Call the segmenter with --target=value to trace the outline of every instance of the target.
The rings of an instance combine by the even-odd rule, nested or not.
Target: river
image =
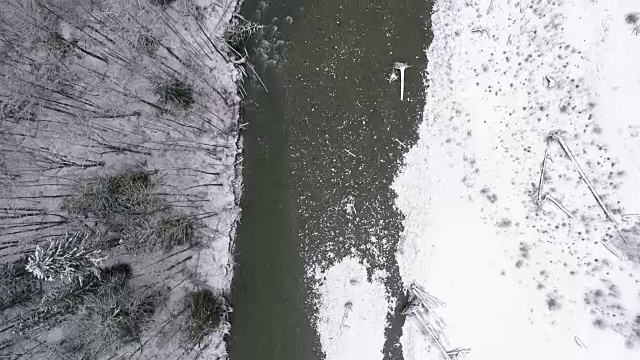
[[[354,255],[367,262],[370,271],[383,268],[389,275],[385,284],[391,297],[398,299],[396,312],[388,314],[384,360],[402,360],[402,350],[398,342],[403,321],[398,312],[404,301],[402,284],[399,278],[395,252],[402,228],[402,217],[394,207],[394,194],[390,187],[404,154],[417,140],[416,127],[421,119],[424,102],[423,72],[426,68],[425,48],[428,44],[429,3],[422,1],[361,1],[275,0],[270,3],[246,0],[241,13],[248,19],[279,28],[269,39],[273,46],[264,43],[252,59],[268,93],[253,78],[245,84],[248,96],[244,110],[244,191],[242,199],[242,218],[237,237],[235,274],[232,301],[234,309],[229,351],[232,360],[310,360],[323,358],[318,335],[312,325],[312,284],[305,276],[307,269],[317,266],[325,268],[345,256]],[[400,81],[388,82],[394,62],[405,62],[412,66],[406,73],[405,100],[400,102]],[[346,217],[343,210],[347,204],[356,210],[356,216]]]

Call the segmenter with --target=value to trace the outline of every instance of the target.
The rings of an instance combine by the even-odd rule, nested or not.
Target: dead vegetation
[[[191,294],[189,304],[189,328],[188,337],[191,343],[197,344],[201,344],[204,338],[218,327],[226,313],[226,304],[221,297],[216,296],[209,290],[200,290]]]
[[[23,304],[28,303],[39,295],[41,291],[41,286],[40,281],[29,274],[26,269],[27,262],[25,257],[11,263],[4,263],[0,264],[0,311],[3,311],[19,304]]]
[[[94,294],[88,295],[78,308],[77,314],[69,323],[71,335],[60,346],[72,357],[83,359],[93,359],[118,351],[130,343],[139,341],[142,334],[147,328],[158,305],[163,302],[165,295],[162,291],[144,292],[133,292],[129,284],[115,285],[108,284]]]
[[[169,104],[187,110],[193,105],[195,101],[192,87],[190,85],[179,80],[174,79],[172,82],[161,85],[157,91],[165,105]]]
[[[558,131],[551,132],[546,141],[546,145],[544,157],[541,163],[541,170],[538,185],[534,198],[534,202],[539,208],[547,200],[554,205],[568,217],[575,221],[573,213],[569,210],[559,201],[552,196],[544,189],[548,160],[548,152],[549,148],[554,142],[558,144],[561,149],[573,166],[576,171],[580,176],[580,180],[584,183],[597,204],[604,214],[606,218],[612,225],[622,242],[626,244],[628,242],[618,220],[608,206],[604,203],[603,198],[596,189],[592,182],[580,165],[566,141],[562,132]],[[606,241],[602,241],[602,245],[615,256],[620,259],[622,255]]]
[[[223,295],[231,265],[225,253],[219,255],[213,249],[231,248],[229,235],[237,218],[231,212],[237,207],[233,182],[236,173],[239,101],[235,84],[241,80],[224,39],[235,4],[232,0],[205,1],[49,0],[0,0],[0,311],[0,359],[97,359],[103,356],[178,359],[195,358],[207,350],[216,356],[224,354],[224,346],[208,344],[213,333],[228,331]],[[178,336],[157,342],[164,334],[155,327],[164,329],[175,325],[181,332],[197,339],[186,351]],[[197,304],[193,322],[199,324],[195,332],[181,322],[182,302]],[[189,294],[209,294],[194,300]]]
[[[437,313],[438,309],[446,305],[444,303],[414,283],[408,288],[408,302],[402,312],[403,315],[410,317],[414,320],[423,334],[429,341],[439,351],[442,358],[446,360],[455,360],[471,351],[471,349],[459,347],[449,350],[449,343],[444,332],[445,324],[442,318]]]

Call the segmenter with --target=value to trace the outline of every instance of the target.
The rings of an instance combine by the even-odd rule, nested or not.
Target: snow
[[[428,52],[426,107],[418,144],[407,153],[404,167],[392,186],[398,195],[396,204],[405,216],[403,238],[397,253],[404,284],[417,283],[448,305],[438,312],[444,320],[448,348],[472,348],[470,353],[460,357],[469,360],[536,359],[637,359],[640,355],[640,298],[637,217],[622,215],[640,212],[640,176],[639,115],[640,71],[640,37],[633,34],[636,24],[628,23],[627,14],[640,11],[640,4],[633,1],[555,1],[545,2],[436,0],[432,18],[434,38]],[[402,345],[406,360],[442,358],[409,317],[403,329]],[[553,131],[559,132],[630,243],[626,245],[557,141],[546,141]],[[545,150],[548,156],[542,195],[549,195],[572,214],[572,219],[550,200],[535,204]],[[622,255],[619,260],[603,243]]]
[[[392,307],[385,294],[385,287],[382,280],[387,275],[382,271],[376,271],[370,280],[367,276],[366,264],[362,264],[354,257],[346,257],[323,273],[318,271],[316,278],[318,282],[317,291],[319,297],[317,318],[315,324],[320,336],[321,344],[327,360],[342,360],[361,359],[374,360],[383,358],[384,335],[387,313]]]
[[[241,74],[234,64],[213,49],[209,41],[215,41],[220,49],[221,38],[239,4],[237,0],[174,2],[161,10],[148,2],[122,1],[102,2],[88,10],[66,2],[57,4],[70,10],[66,18],[82,23],[89,14],[102,27],[98,33],[105,38],[127,39],[105,47],[89,39],[90,34],[59,19],[62,36],[77,41],[97,53],[124,54],[130,61],[105,63],[79,55],[64,65],[65,73],[77,86],[72,92],[84,95],[68,105],[77,116],[61,116],[56,112],[42,110],[41,121],[5,122],[6,141],[0,144],[2,159],[12,166],[11,172],[20,175],[15,182],[2,176],[0,190],[7,208],[24,208],[24,197],[37,199],[45,193],[49,197],[42,200],[29,200],[29,206],[45,209],[54,217],[60,210],[62,197],[55,196],[69,193],[80,180],[115,174],[122,171],[145,170],[153,174],[163,201],[173,206],[171,215],[194,215],[198,220],[194,232],[200,246],[170,254],[159,252],[132,255],[116,249],[107,254],[106,266],[119,262],[132,263],[136,289],[159,283],[173,291],[165,306],[156,315],[157,324],[144,333],[142,341],[122,349],[120,355],[140,348],[140,356],[169,359],[202,358],[227,358],[225,336],[229,334],[231,324],[225,321],[202,342],[202,347],[177,351],[183,340],[176,329],[166,323],[166,317],[175,319],[174,308],[180,306],[187,291],[208,288],[216,294],[228,296],[231,291],[235,230],[240,217],[241,167],[242,140],[238,128],[240,99],[237,86]],[[193,85],[196,101],[188,112],[178,109],[160,113],[147,105],[158,102],[157,85],[170,77],[159,64],[181,74],[181,79]],[[162,40],[164,47],[158,49],[154,56],[145,56],[131,45],[142,30]],[[63,231],[59,228],[43,227],[37,238],[27,231],[16,232],[15,241],[32,248],[33,240]],[[20,82],[8,82],[3,79],[3,93],[11,95],[24,85]],[[22,78],[31,74],[18,68],[4,67]],[[97,166],[58,166],[69,161]],[[197,9],[202,23],[196,25],[193,15]],[[105,115],[132,114],[136,116],[102,117],[102,111]],[[69,221],[70,229],[81,226],[80,222]],[[162,329],[176,330],[172,334],[159,333]],[[44,55],[36,51],[32,55],[38,59]],[[26,17],[26,13],[14,17],[19,20]],[[163,16],[171,20],[164,23]]]

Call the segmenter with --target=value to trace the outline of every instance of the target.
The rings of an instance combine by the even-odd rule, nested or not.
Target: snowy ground
[[[396,178],[397,206],[406,215],[404,239],[397,251],[405,286],[415,282],[448,305],[438,313],[446,323],[445,331],[449,348],[468,347],[472,352],[460,358],[472,360],[531,359],[638,359],[640,355],[640,286],[638,222],[640,210],[640,148],[639,144],[640,36],[633,35],[640,23],[634,12],[640,12],[640,3],[629,0],[605,1],[492,1],[436,0],[433,21],[434,40],[428,51],[427,102],[419,142],[407,155],[404,169]],[[441,358],[409,318],[404,328],[403,347],[406,360]],[[546,137],[557,130],[602,201],[602,207],[558,141]],[[539,192],[541,166],[547,153],[544,184]]]
[[[183,348],[181,334],[187,333],[175,319],[185,293],[206,288],[216,295],[228,295],[231,289],[235,228],[240,215],[239,202],[241,183],[241,142],[238,125],[240,100],[237,87],[240,72],[224,53],[223,36],[239,2],[234,0],[193,0],[177,2],[98,1],[84,4],[62,1],[45,2],[68,17],[51,19],[47,25],[59,31],[63,43],[80,44],[97,54],[121,56],[100,62],[82,52],[69,50],[74,56],[63,56],[45,55],[43,41],[30,33],[19,39],[34,39],[31,51],[44,59],[37,65],[47,69],[63,64],[60,78],[39,76],[12,64],[2,66],[2,100],[18,98],[27,83],[34,82],[40,88],[53,84],[71,84],[61,92],[46,93],[45,106],[32,108],[39,121],[5,121],[5,113],[0,120],[0,202],[5,213],[0,222],[0,242],[20,245],[0,249],[2,260],[29,253],[41,239],[89,226],[62,211],[62,199],[72,195],[85,180],[131,170],[148,171],[158,185],[156,194],[178,214],[193,219],[194,235],[200,246],[168,251],[143,251],[135,256],[120,248],[105,250],[105,266],[120,262],[132,263],[136,288],[160,284],[172,291],[139,341],[119,351],[122,356],[171,359],[208,358],[227,358],[223,337],[231,330],[226,320],[197,346]],[[193,93],[189,109],[163,104],[158,95],[158,85],[178,78],[190,85]],[[54,345],[37,347],[16,336],[30,350],[21,358],[58,358],[58,339],[45,338]],[[30,215],[37,226],[55,216],[66,220],[54,226],[35,228],[13,212],[28,206],[41,210],[37,217]],[[26,1],[13,8],[6,1],[1,4],[9,19],[15,10],[17,24],[21,18],[27,26],[34,15],[24,9],[40,8]],[[142,52],[138,41],[147,35],[151,44],[163,44],[152,51]],[[15,314],[2,310],[3,326],[22,317],[20,307]],[[28,231],[6,231],[21,225]],[[49,103],[59,104],[60,108],[51,110]],[[2,54],[11,53],[5,45]],[[163,7],[157,6],[162,3],[174,3]]]

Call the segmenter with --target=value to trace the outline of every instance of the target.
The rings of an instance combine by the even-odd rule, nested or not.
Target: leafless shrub
[[[39,305],[22,315],[14,328],[14,333],[37,335],[43,331],[63,324],[73,318],[74,314],[78,313],[81,307],[89,297],[107,293],[124,291],[131,276],[131,268],[125,264],[119,264],[100,270],[100,277],[90,273],[81,283],[77,278],[47,290]]]
[[[42,299],[40,306],[44,311],[48,312],[73,313],[83,302],[85,297],[111,287],[119,289],[126,285],[127,281],[131,278],[131,267],[127,264],[119,264],[100,270],[100,276],[89,276],[81,282],[79,279],[75,279],[68,283],[49,289]]]
[[[142,333],[146,328],[156,309],[165,297],[165,293],[160,291],[147,293],[135,291],[129,286],[122,287],[106,287],[97,294],[87,296],[79,307],[78,314],[71,322],[69,336],[62,342],[61,347],[70,357],[78,359],[95,359],[107,353],[111,353],[134,341],[138,341]]]
[[[12,263],[4,263],[0,264],[0,312],[17,305],[25,304],[34,299],[41,291],[40,281],[33,277],[26,270],[27,259],[25,258]]]

